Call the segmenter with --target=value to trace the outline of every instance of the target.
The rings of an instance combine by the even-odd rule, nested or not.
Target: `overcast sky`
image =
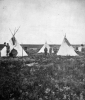
[[[18,32],[17,32],[15,36],[17,39],[19,43],[28,44],[42,44],[46,41],[50,44],[61,44],[63,40],[65,33],[66,33],[67,38],[71,44],[78,44],[85,43],[85,0],[0,0],[0,43],[8,42],[9,40],[12,36],[11,32],[9,31],[9,27],[14,34],[15,27],[17,29],[20,25],[20,28]]]

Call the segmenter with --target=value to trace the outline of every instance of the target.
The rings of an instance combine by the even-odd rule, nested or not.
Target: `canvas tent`
[[[82,45],[78,47],[78,51],[82,52],[83,49],[85,49],[85,44]]]
[[[5,45],[1,51],[1,56],[6,56],[6,47]]]
[[[47,49],[48,54],[49,53],[50,47],[47,43],[46,41],[45,43],[39,51],[38,53],[44,53],[45,46]],[[52,52],[53,54],[53,50],[52,48]]]
[[[15,51],[16,49],[18,53],[17,56],[27,56],[27,54],[21,46],[17,41],[15,37],[15,44],[13,44],[13,42],[12,37],[10,41],[9,40],[10,49],[11,51],[14,47]]]
[[[79,46],[78,48],[78,52],[79,50],[81,53],[82,49],[82,46]]]
[[[78,56],[78,55],[75,51],[74,49],[69,42],[66,37],[67,36],[65,36],[63,41],[57,53],[57,55],[66,56]]]
[[[11,39],[10,39],[8,43],[9,43],[10,49],[10,51],[14,49],[17,50],[17,54],[18,52],[17,56],[29,56],[27,54],[21,46],[17,41],[15,37],[15,35],[18,30],[16,30],[14,34],[11,35],[13,35]],[[1,51],[1,56],[6,56],[6,46],[4,46],[4,47]]]

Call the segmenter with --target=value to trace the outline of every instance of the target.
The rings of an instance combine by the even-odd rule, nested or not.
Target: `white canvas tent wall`
[[[79,50],[81,53],[82,49],[82,46],[79,46],[78,48],[78,52]]]
[[[15,37],[15,45],[13,45],[12,37],[10,41],[9,40],[10,50],[14,49],[13,48],[17,50],[18,53],[17,56],[29,56],[27,54],[21,46],[17,41]]]
[[[8,42],[10,47],[10,52],[13,48],[16,49],[18,53],[17,56],[29,56],[27,54],[21,46],[17,41],[16,39],[15,44],[16,45],[13,45],[12,38],[10,38],[12,39]],[[6,45],[1,51],[1,56],[6,56]]]
[[[57,55],[66,56],[78,56],[78,55],[75,51],[74,49],[69,42],[66,37],[67,36],[65,36],[63,41],[57,53]]]
[[[6,56],[6,46],[4,46],[4,47],[1,51],[1,57],[4,56]]]
[[[49,53],[50,47],[47,43],[46,41],[45,43],[39,51],[38,53],[44,53],[45,46],[47,49],[48,54]]]
[[[11,32],[13,36],[8,43],[9,43],[10,48],[10,52],[14,47],[15,51],[16,49],[18,53],[17,56],[29,56],[27,54],[21,46],[17,41],[15,37],[15,35],[19,28],[15,31],[14,30],[14,34]],[[1,51],[1,56],[6,56],[6,45]],[[10,29],[10,31],[11,31],[11,30]]]
[[[82,46],[82,45],[78,47],[78,51],[82,52],[82,49],[85,49],[85,45]]]

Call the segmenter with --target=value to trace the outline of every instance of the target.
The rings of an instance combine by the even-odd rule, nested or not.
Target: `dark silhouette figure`
[[[4,46],[6,46],[6,42],[4,42]]]
[[[6,49],[7,47],[6,52],[7,56],[9,56],[10,50],[9,42],[8,44],[7,42]]]
[[[47,55],[47,51],[48,51],[46,47],[45,46],[44,51],[45,57]]]

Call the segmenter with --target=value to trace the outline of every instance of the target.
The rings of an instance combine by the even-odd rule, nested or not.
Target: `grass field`
[[[29,57],[17,58],[1,58],[0,61],[0,100],[85,100],[85,57],[61,57],[54,55],[49,56],[51,55],[46,56],[42,55],[33,55]]]

